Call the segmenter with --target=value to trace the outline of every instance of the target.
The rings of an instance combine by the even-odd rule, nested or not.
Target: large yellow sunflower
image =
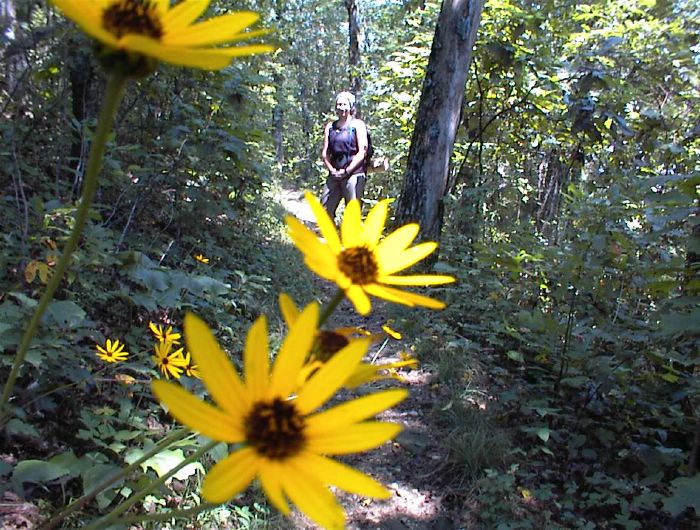
[[[382,339],[384,335],[372,334],[360,328],[352,327],[346,327],[330,330],[317,330],[311,350],[305,364],[300,373],[298,384],[301,385],[338,352],[354,341],[362,339],[374,342]],[[403,367],[416,368],[418,363],[415,358],[407,356],[398,362],[377,364],[361,362],[348,374],[348,378],[343,386],[347,388],[355,388],[368,382],[386,379],[395,379],[403,382],[402,378],[396,374],[396,370]],[[281,293],[279,299],[281,311],[286,324],[291,328],[299,318],[299,311],[292,299],[285,293]]]
[[[380,241],[386,222],[389,200],[383,200],[373,207],[363,224],[359,200],[352,200],[346,207],[339,236],[332,221],[316,197],[307,191],[306,196],[314,214],[324,242],[298,220],[290,215],[286,219],[291,238],[304,255],[306,265],[319,276],[334,282],[341,288],[360,314],[365,315],[371,311],[370,295],[409,306],[420,306],[436,309],[444,309],[445,303],[424,296],[390,287],[391,285],[406,286],[422,286],[446,284],[454,281],[454,277],[443,275],[413,275],[399,276],[395,274],[408,268],[425,258],[436,249],[437,244],[433,242],[424,242],[409,248],[419,232],[419,225],[414,223],[404,225]]]
[[[268,32],[264,30],[246,32],[242,31],[258,20],[259,16],[253,12],[233,12],[201,22],[195,22],[208,8],[211,0],[184,0],[171,7],[171,0],[50,0],[62,13],[76,23],[89,35],[113,51],[129,53],[173,64],[209,70],[221,69],[229,64],[234,57],[271,51],[274,47],[263,44],[217,48],[213,46],[249,39]]]
[[[208,328],[199,318],[186,315],[184,326],[186,344],[200,368],[202,379],[215,404],[205,403],[180,386],[166,381],[153,381],[153,392],[177,420],[211,439],[238,445],[233,452],[214,466],[205,477],[202,489],[203,499],[213,503],[225,502],[244,489],[257,477],[270,502],[285,515],[289,513],[288,500],[321,526],[328,528],[343,528],[345,513],[327,487],[332,485],[348,492],[384,499],[391,494],[373,479],[326,456],[360,452],[374,448],[395,436],[401,428],[396,424],[367,420],[407,397],[406,390],[391,390],[367,395],[322,411],[316,411],[331,398],[363,356],[369,343],[365,340],[354,342],[339,352],[300,388],[295,391],[297,378],[314,340],[318,319],[318,306],[312,303],[301,313],[282,344],[274,365],[270,366],[266,320],[262,315],[249,329],[244,350],[244,376],[242,380]]]

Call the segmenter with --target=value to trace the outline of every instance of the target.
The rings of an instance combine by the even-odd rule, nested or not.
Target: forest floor
[[[466,527],[465,515],[447,507],[443,468],[448,457],[443,442],[445,434],[436,423],[435,403],[440,401],[441,386],[433,383],[433,374],[420,364],[416,370],[400,370],[410,396],[392,409],[380,415],[377,419],[399,423],[404,429],[395,439],[370,452],[343,458],[341,460],[378,480],[391,491],[392,497],[386,500],[375,500],[337,492],[341,503],[346,511],[348,530],[446,530]],[[347,301],[342,302],[333,316],[333,325],[339,327],[356,326],[378,331],[387,322],[383,302],[372,299],[373,309],[368,317],[360,317]],[[310,226],[315,226],[314,217],[301,192],[284,190],[279,197],[280,204],[290,213]],[[371,348],[367,360],[384,363],[398,361],[408,345],[401,341],[390,340],[377,353],[378,345]],[[353,391],[344,391],[338,398],[342,401],[370,392],[403,384],[392,380],[384,380],[365,385]],[[308,530],[316,527],[297,512],[288,523],[299,529]],[[333,285],[316,278],[314,287],[329,298],[333,293]]]

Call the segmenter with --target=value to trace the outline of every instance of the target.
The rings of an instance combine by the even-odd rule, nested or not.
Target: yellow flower
[[[419,225],[413,223],[401,227],[380,241],[385,226],[388,210],[388,200],[381,201],[371,209],[363,224],[359,201],[351,201],[346,207],[339,236],[332,221],[316,197],[307,191],[306,196],[325,242],[319,239],[313,232],[291,215],[286,218],[291,238],[304,255],[306,265],[316,274],[337,284],[362,316],[371,311],[370,295],[409,306],[421,306],[436,309],[443,309],[446,304],[430,298],[394,288],[389,285],[412,286],[438,285],[454,282],[454,277],[442,275],[421,275],[399,276],[394,274],[417,263],[433,252],[438,245],[433,242],[424,242],[408,248],[419,233]]]
[[[201,379],[201,375],[200,374],[198,365],[194,364],[192,360],[191,361],[191,356],[190,352],[186,352],[184,358],[187,364],[184,367],[184,372],[186,376]]]
[[[174,343],[166,341],[159,341],[154,347],[155,354],[152,359],[156,366],[163,374],[167,378],[173,377],[179,379],[187,363],[183,355],[183,349],[180,348],[173,352],[170,351]]]
[[[322,363],[330,359],[332,356],[345,347],[353,340],[365,337],[372,339],[377,339],[367,331],[361,328],[355,327],[345,327],[332,330],[317,330],[308,358],[308,362],[319,361]],[[299,311],[292,299],[285,293],[281,293],[279,297],[279,302],[281,311],[286,324],[290,327],[296,322],[299,316]]]
[[[362,329],[349,327],[332,330],[317,330],[307,361],[301,371],[297,382],[300,386],[344,347],[364,336],[371,342],[382,340],[383,335],[374,335]],[[402,362],[375,365],[368,363],[360,362],[352,371],[343,386],[347,388],[354,388],[368,382],[383,379],[391,378],[403,381],[396,373],[396,368],[407,366],[417,367],[417,360],[410,358],[402,358]],[[285,293],[281,293],[279,299],[280,306],[284,320],[291,329],[299,316],[299,310],[289,296]]]
[[[237,445],[232,453],[215,465],[206,475],[201,494],[207,502],[224,503],[244,489],[257,477],[268,499],[283,514],[289,514],[289,500],[319,525],[328,528],[344,528],[344,511],[327,487],[334,486],[350,493],[385,499],[391,494],[373,479],[326,456],[360,452],[374,448],[395,436],[400,430],[399,425],[367,419],[403,400],[408,393],[403,390],[391,390],[367,395],[322,411],[318,411],[336,392],[364,354],[370,342],[366,340],[355,341],[339,352],[300,388],[296,389],[296,380],[312,345],[318,320],[318,304],[309,304],[285,338],[274,364],[270,366],[266,319],[261,315],[248,331],[243,357],[244,375],[243,381],[206,325],[195,316],[187,315],[184,323],[186,344],[200,368],[203,381],[215,404],[203,402],[180,386],[166,381],[154,381],[152,387],[157,398],[178,421],[214,440]]]
[[[218,45],[254,38],[268,32],[263,30],[247,32],[242,31],[258,20],[258,14],[251,12],[233,12],[201,22],[195,22],[208,8],[211,0],[184,0],[172,6],[170,0],[50,0],[62,13],[77,24],[89,35],[114,52],[132,55],[136,58],[142,58],[208,70],[220,69],[229,65],[233,58],[271,51],[272,47],[264,44],[230,47],[214,47]]]
[[[97,356],[101,359],[109,363],[112,363],[125,361],[130,352],[124,351],[125,345],[118,340],[113,340],[107,339],[104,347],[96,343]]]
[[[168,342],[171,344],[178,345],[181,337],[181,333],[173,333],[173,327],[168,325],[167,329],[163,326],[150,322],[149,327],[156,339],[160,342]]]
[[[210,260],[202,254],[195,254],[194,256],[195,260],[203,264],[208,264]]]

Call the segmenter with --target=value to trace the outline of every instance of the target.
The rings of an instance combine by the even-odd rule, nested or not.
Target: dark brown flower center
[[[379,269],[374,252],[366,247],[361,246],[359,247],[353,247],[343,250],[338,257],[338,267],[355,285],[363,285],[375,282],[379,271]]]
[[[161,362],[162,362],[163,365],[167,365],[169,362],[169,358],[166,356],[167,357],[163,357]]]
[[[329,360],[333,355],[349,344],[349,340],[344,336],[339,333],[331,331],[319,331],[316,336],[312,350],[312,356],[316,359],[325,362]]]
[[[154,3],[149,0],[117,0],[104,10],[102,21],[104,28],[118,38],[128,34],[135,34],[149,37],[159,40],[162,36],[163,32],[162,25],[160,20]]]
[[[292,402],[283,400],[276,397],[272,402],[259,402],[254,405],[252,410],[245,420],[244,424],[247,441],[259,454],[270,459],[281,460],[297,454],[303,448],[306,439],[304,433],[305,426],[303,418],[298,412]]]

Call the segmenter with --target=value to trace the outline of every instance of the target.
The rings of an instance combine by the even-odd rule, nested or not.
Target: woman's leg
[[[321,199],[321,203],[328,213],[330,217],[334,220],[336,211],[343,194],[342,181],[333,178],[330,175],[327,179],[322,192]]]
[[[361,174],[356,174],[349,177],[343,181],[343,197],[347,203],[349,200],[358,199],[361,201],[363,194],[366,178],[365,174],[359,173]]]

